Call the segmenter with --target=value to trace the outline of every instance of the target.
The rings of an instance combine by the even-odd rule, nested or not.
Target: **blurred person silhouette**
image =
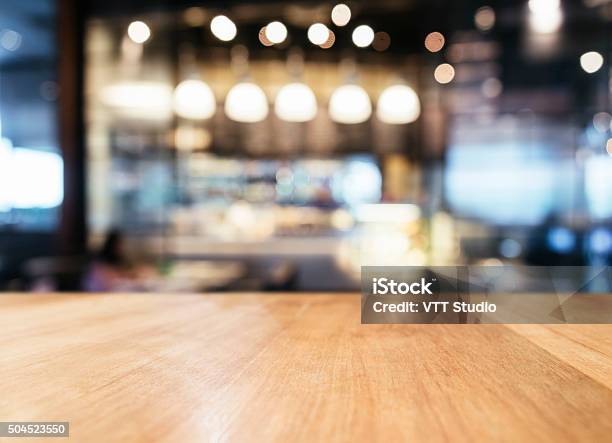
[[[125,251],[125,242],[123,234],[117,229],[112,229],[108,233],[102,246],[92,259],[86,278],[85,286],[86,290],[94,292],[107,291],[124,291],[135,290],[142,286],[143,279],[154,274],[150,267],[136,266],[129,260]]]

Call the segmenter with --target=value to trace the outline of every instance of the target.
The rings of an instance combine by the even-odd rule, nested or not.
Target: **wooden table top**
[[[355,295],[64,295],[34,296],[0,295],[0,421],[70,421],[71,442],[173,442],[238,441],[294,442],[405,441],[610,441],[612,434],[612,325],[360,325],[360,298]]]

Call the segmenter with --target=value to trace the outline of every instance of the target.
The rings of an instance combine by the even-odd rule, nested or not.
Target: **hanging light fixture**
[[[237,84],[232,88],[227,95],[225,102],[225,112],[228,118],[237,122],[250,123],[258,122],[264,120],[268,114],[268,103],[264,92],[257,84],[246,81]]]
[[[404,85],[394,85],[385,89],[379,97],[377,105],[377,110],[376,114],[379,120],[385,123],[392,124],[406,124],[414,122],[420,116],[421,108],[419,99],[416,93],[411,87]]]
[[[145,81],[128,81],[109,85],[102,89],[100,98],[103,103],[118,113],[128,118],[159,120],[163,120],[171,117],[172,101],[172,88],[168,85],[161,82]]]
[[[283,86],[278,92],[275,99],[274,110],[277,117],[282,120],[290,122],[306,122],[315,118],[318,110],[317,101],[315,95],[310,87],[303,82],[304,62],[304,56],[301,49],[293,47],[289,52],[287,58],[287,70],[291,79],[290,83]]]
[[[290,122],[305,122],[314,119],[317,113],[317,102],[314,94],[310,87],[303,83],[297,82],[287,84],[281,88],[276,97],[275,104],[275,113],[279,119]]]
[[[264,92],[260,87],[250,80],[248,56],[248,51],[246,47],[239,45],[232,48],[231,53],[231,65],[239,80],[230,90],[225,99],[224,109],[227,117],[234,121],[244,123],[254,123],[262,121],[268,116],[268,101]]]
[[[357,124],[367,121],[371,115],[372,109],[370,98],[364,89],[357,85],[350,84],[341,86],[334,91],[330,99],[329,106],[329,112],[331,119],[338,123],[349,124]]]
[[[174,91],[173,101],[174,109],[177,115],[186,119],[203,120],[208,119],[214,115],[216,110],[216,101],[213,93],[211,89],[205,82],[195,79],[181,81]]]

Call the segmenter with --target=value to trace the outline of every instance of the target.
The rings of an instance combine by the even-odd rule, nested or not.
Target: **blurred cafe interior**
[[[42,0],[32,1],[2,0],[0,8],[0,291],[349,291],[358,289],[361,265],[454,265],[458,264],[564,266],[611,265],[612,256],[612,0],[356,0],[352,1]]]

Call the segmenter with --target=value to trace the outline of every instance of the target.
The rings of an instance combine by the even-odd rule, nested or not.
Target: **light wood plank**
[[[606,441],[612,433],[612,387],[605,380],[610,370],[612,326],[550,327],[531,325],[363,325],[359,324],[360,299],[354,295],[198,295],[0,296],[0,350],[0,420],[70,420],[72,440],[94,442],[308,441]]]

